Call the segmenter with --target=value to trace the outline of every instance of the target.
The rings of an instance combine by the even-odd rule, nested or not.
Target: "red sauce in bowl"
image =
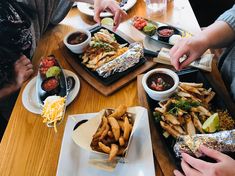
[[[150,75],[147,80],[147,86],[151,89],[157,91],[165,91],[169,89],[174,86],[174,81],[172,77],[167,74],[163,73],[154,73]]]
[[[166,29],[162,29],[158,31],[159,34],[164,37],[169,37],[174,34],[174,30],[173,29],[169,29],[165,28]]]
[[[74,33],[73,33],[68,37],[67,42],[72,45],[74,45],[82,43],[88,39],[88,35],[84,33],[80,32],[76,32]]]
[[[57,89],[59,85],[59,81],[54,77],[52,77],[45,79],[42,83],[42,89],[47,92],[53,91],[53,90]]]

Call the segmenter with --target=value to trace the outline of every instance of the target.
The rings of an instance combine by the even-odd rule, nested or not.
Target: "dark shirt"
[[[0,89],[6,84],[12,82],[14,75],[14,64],[17,59],[23,54],[30,58],[30,52],[32,45],[32,34],[30,29],[31,23],[29,19],[26,15],[21,8],[18,3],[13,0],[1,0],[0,3]]]

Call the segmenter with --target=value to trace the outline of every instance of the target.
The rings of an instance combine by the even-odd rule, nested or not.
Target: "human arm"
[[[234,176],[235,174],[235,170],[234,168],[235,164],[235,160],[234,160],[230,157],[215,150],[207,148],[208,147],[202,146],[200,148],[201,152],[217,161],[216,163],[212,163],[200,160],[193,157],[187,154],[182,154],[182,159],[181,166],[184,173],[187,176],[193,175],[194,176],[218,176],[222,175],[227,176]],[[174,171],[175,176],[183,176],[183,174],[177,170]]]
[[[171,62],[174,67],[178,70],[180,70],[185,67],[198,58],[209,48],[216,48],[225,47],[232,43],[235,39],[235,5],[233,8],[226,12],[218,18],[218,20],[204,30],[200,32],[194,36],[189,38],[179,40],[170,51]],[[179,59],[186,54],[187,58],[184,62],[180,63]]]
[[[82,2],[86,2],[92,4],[94,4],[94,13],[95,11],[94,20],[98,23],[100,23],[100,13],[104,11],[105,10],[110,11],[114,16],[114,30],[116,30],[120,23],[122,19],[123,19],[127,16],[126,12],[121,9],[117,1],[113,0],[82,0],[78,0],[76,1]]]
[[[10,83],[5,84],[0,90],[0,100],[4,99],[4,97],[6,97],[17,91],[17,90],[21,88],[22,84],[32,75],[33,71],[33,65],[32,65],[30,60],[25,56],[23,54],[14,64],[14,80]]]

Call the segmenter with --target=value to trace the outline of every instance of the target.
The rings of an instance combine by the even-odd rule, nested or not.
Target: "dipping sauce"
[[[166,29],[162,29],[158,31],[159,34],[164,37],[169,37],[174,34],[174,30],[172,29],[164,28]]]
[[[162,73],[155,73],[151,75],[150,75],[148,79],[147,80],[147,84],[150,89],[157,91],[165,91],[169,89],[174,86],[174,81],[172,77],[166,74]]]
[[[49,92],[53,91],[57,92],[56,91],[59,86],[59,82],[55,77],[52,77],[48,78],[43,81],[41,86],[44,91]]]
[[[72,34],[68,37],[67,41],[69,44],[74,45],[79,44],[87,40],[88,39],[88,35],[84,33],[80,32],[77,32]]]

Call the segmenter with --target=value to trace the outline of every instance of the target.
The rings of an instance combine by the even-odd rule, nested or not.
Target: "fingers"
[[[94,20],[98,23],[100,23],[101,19],[100,18],[100,14],[103,10],[99,8],[100,9],[95,9],[95,11]]]
[[[218,151],[208,148],[203,145],[200,146],[200,151],[204,153],[206,155],[216,160],[217,161],[221,161],[226,158],[227,158],[227,155],[224,154]]]
[[[176,45],[175,49],[173,46],[173,50],[170,52],[172,53],[171,56],[171,64],[176,68],[174,69],[179,70],[180,68],[180,58],[184,56],[186,53],[186,56],[188,52],[185,48],[184,50],[184,47],[177,47]]]
[[[173,172],[175,176],[184,176],[180,171],[176,170],[173,171]]]
[[[181,165],[182,169],[184,172],[186,176],[200,176],[201,175],[200,172],[192,168],[183,160],[182,159]]]
[[[190,56],[185,56],[187,57],[184,61],[179,64],[179,70],[180,70],[191,64],[195,59],[196,58],[192,55],[188,55]]]
[[[207,170],[205,169],[209,168],[210,163],[208,163],[199,159],[197,159],[185,153],[183,153],[182,156],[184,161],[194,168],[200,171]]]

